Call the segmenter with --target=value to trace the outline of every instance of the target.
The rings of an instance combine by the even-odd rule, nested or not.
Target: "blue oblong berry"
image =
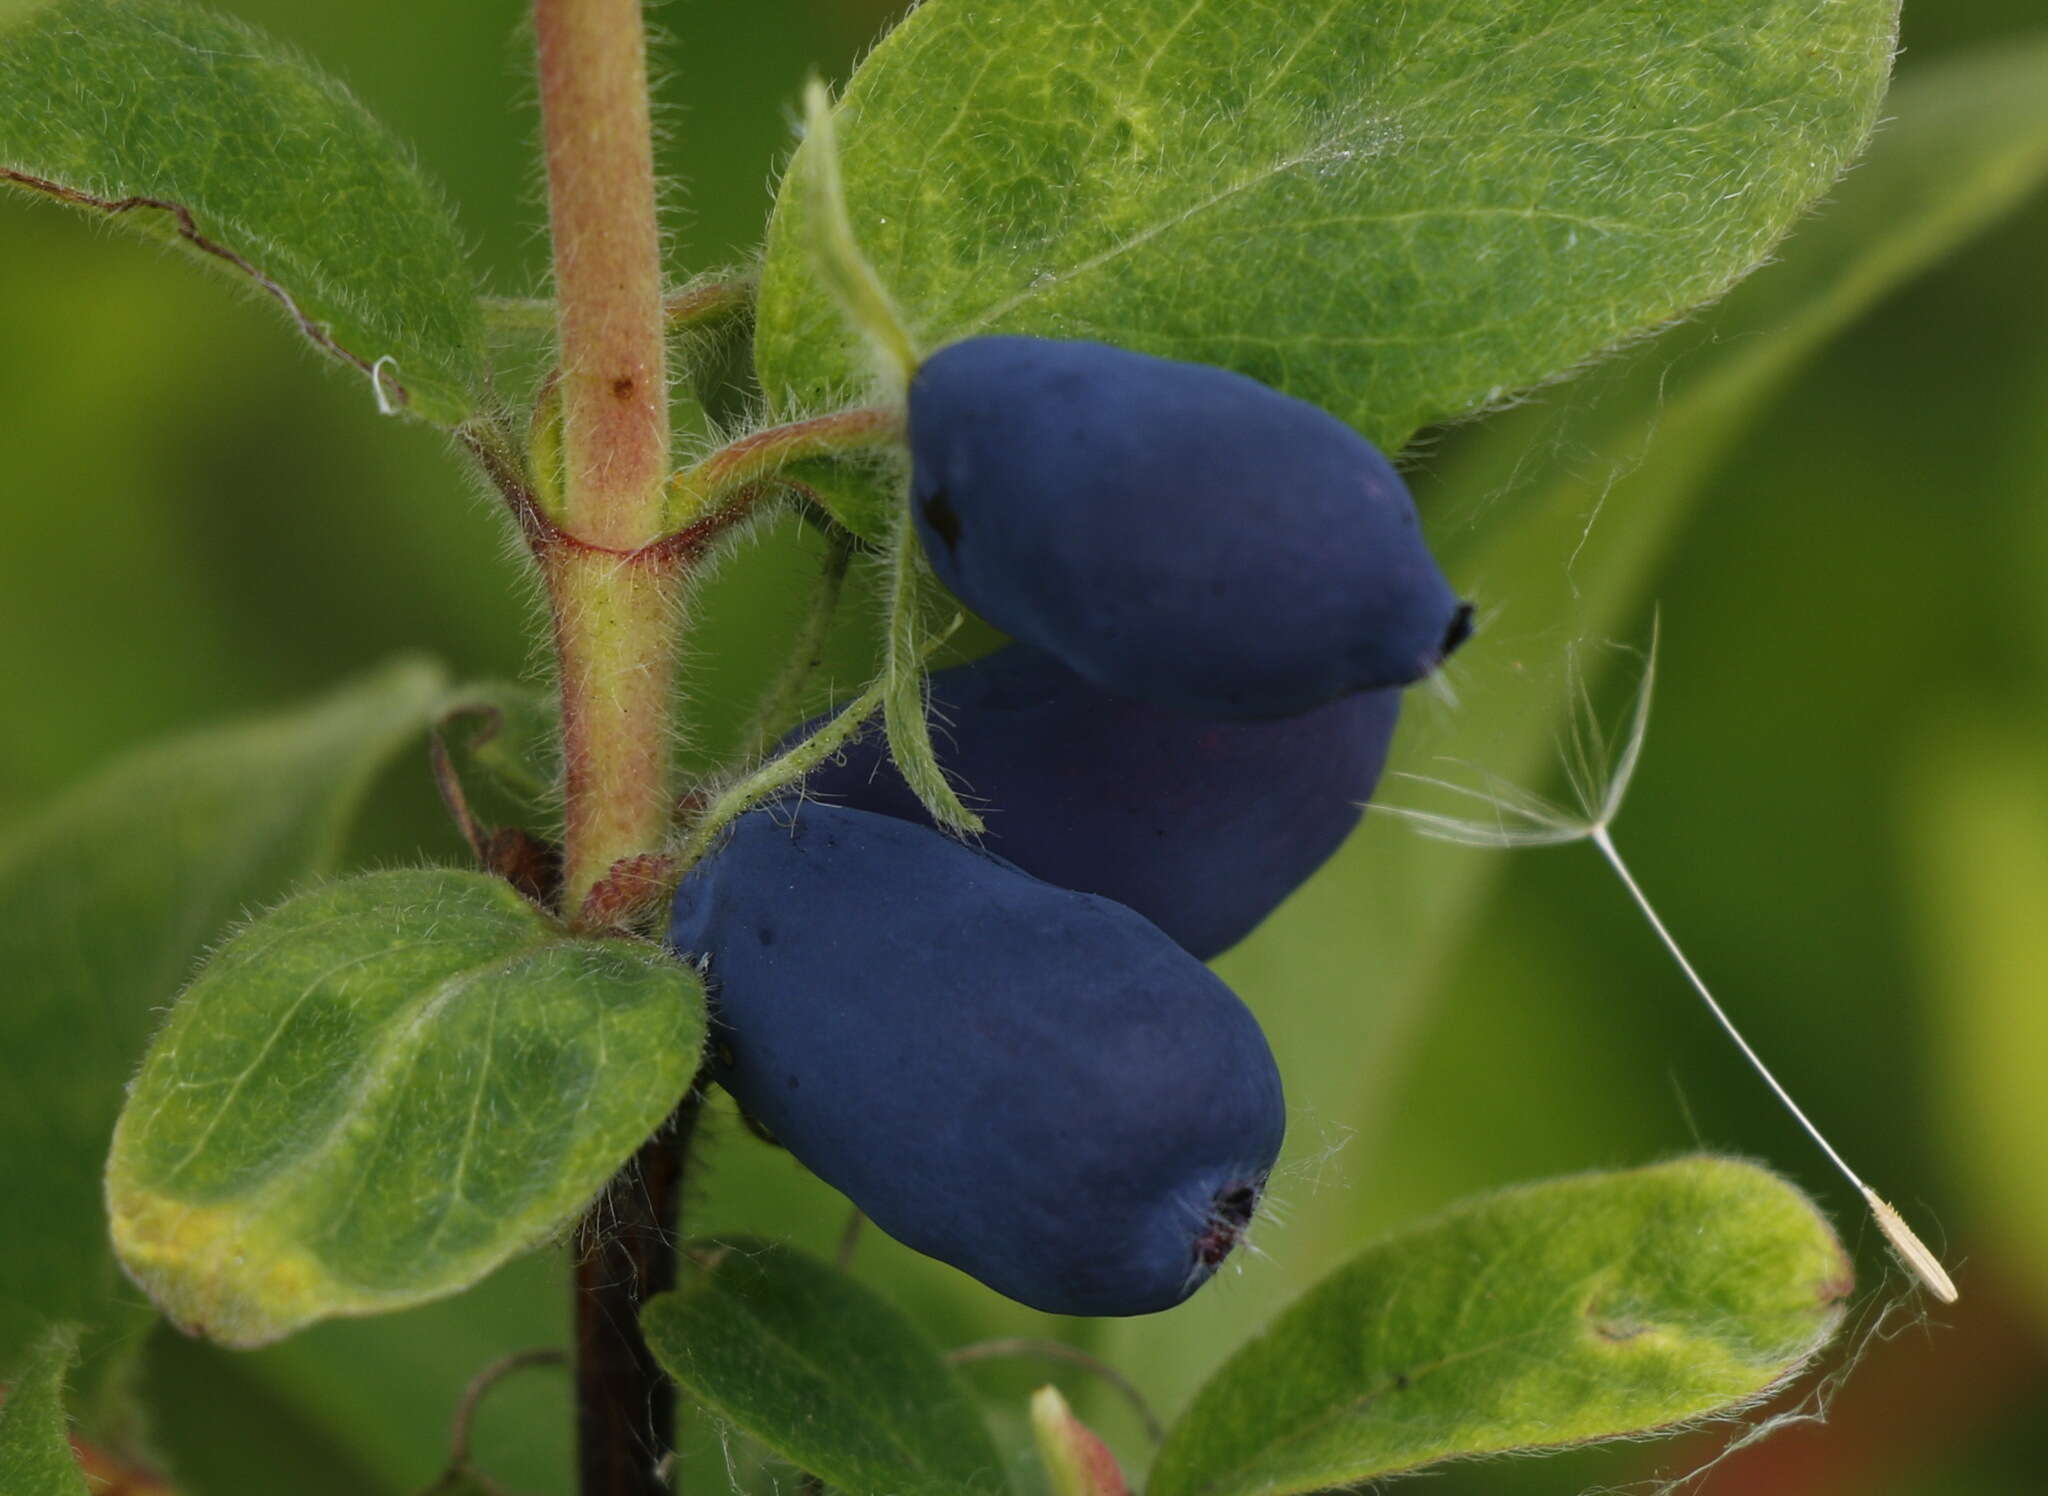
[[[913,517],[934,571],[964,602],[1009,635],[1038,646],[1104,689],[1209,716],[1254,718],[1294,715],[1347,694],[1411,683],[1431,671],[1469,633],[1471,618],[1426,549],[1410,494],[1383,454],[1329,413],[1227,369],[1148,356],[1100,343],[992,335],[952,344],[923,361],[907,396]]]
[[[1283,1139],[1284,1108],[1277,1069],[1255,1019],[1225,984],[1138,915],[1105,900],[1056,888],[922,826],[862,812],[807,803],[750,812],[678,888],[668,935],[674,948],[702,961],[714,1009],[713,1073],[751,1117],[892,1236],[1037,1309],[1076,1315],[1135,1315],[1178,1304],[1214,1271],[1248,1222]]]
[[[1102,690],[1034,647],[1013,644],[979,660],[934,673],[930,681],[933,740],[940,764],[984,817],[986,847],[1045,882],[1107,897],[1150,919],[1192,955],[1208,960],[1241,940],[1334,853],[1356,825],[1384,767],[1401,704],[1397,690],[1358,693],[1292,718],[1252,721],[1209,719]],[[806,793],[816,799],[930,825],[925,809],[889,760],[880,735],[871,733],[807,776]]]

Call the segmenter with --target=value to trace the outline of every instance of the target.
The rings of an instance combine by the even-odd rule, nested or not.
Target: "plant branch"
[[[885,674],[824,721],[814,732],[752,770],[731,781],[704,805],[673,855],[674,871],[685,872],[710,850],[724,829],[743,812],[794,784],[842,748],[885,703],[891,682]],[[927,655],[945,643],[960,624],[959,618],[922,645]]]
[[[541,565],[550,603],[562,701],[565,824],[562,911],[577,924],[614,867],[655,852],[668,828],[673,799],[670,760],[678,600],[691,547],[664,542],[669,441],[665,324],[641,0],[535,0],[534,15],[556,295],[560,408],[560,492],[534,495],[501,479]],[[610,1183],[579,1225],[574,1279],[578,1481],[580,1496],[667,1496],[657,1468],[673,1444],[675,1389],[640,1339],[638,1307],[676,1280],[674,1235],[685,1152],[700,1103],[694,1087],[673,1118]]]
[[[685,331],[717,323],[750,308],[758,288],[758,278],[751,272],[727,270],[707,273],[668,295],[664,303],[666,325],[670,332]]]
[[[559,545],[544,557],[562,696],[565,881],[561,909],[575,922],[589,893],[618,863],[655,851],[667,831],[671,806],[670,755],[677,575],[672,554],[620,557],[608,552]]]
[[[638,1327],[639,1309],[649,1298],[674,1286],[677,1274],[677,1231],[684,1164],[703,1099],[695,1085],[666,1125],[643,1145],[630,1165],[616,1176],[577,1229],[574,1278],[579,1493],[583,1496],[670,1496],[666,1480],[657,1472],[674,1444],[676,1388],[645,1346]]]
[[[559,325],[563,488],[556,525],[572,544],[551,546],[541,557],[552,609],[563,702],[565,785],[565,910],[573,916],[614,863],[655,849],[667,827],[677,567],[669,553],[646,550],[663,532],[668,451],[666,352],[643,30],[639,0],[535,0],[535,20]]]
[[[706,326],[741,311],[751,303],[757,284],[756,276],[740,270],[710,273],[665,296],[663,306],[667,329],[671,332]],[[552,298],[482,297],[481,308],[488,329],[503,331],[537,331],[557,328],[558,310]]]
[[[850,740],[882,704],[883,684],[879,680],[828,719],[816,732],[727,786],[705,807],[675,853],[677,869],[685,871],[704,856],[727,826],[748,809],[803,777]]]
[[[568,1355],[560,1348],[544,1347],[514,1352],[488,1365],[473,1378],[462,1394],[451,1427],[449,1467],[454,1470],[465,1470],[470,1464],[472,1435],[475,1418],[483,1400],[499,1383],[517,1372],[531,1368],[564,1365]]]
[[[668,467],[667,391],[661,273],[643,31],[639,0],[536,0],[535,15],[559,331],[567,489],[567,527],[579,537],[613,549],[633,549],[656,537],[661,519],[660,485]]]
[[[669,510],[672,523],[687,523],[741,489],[775,476],[786,465],[804,458],[889,447],[903,440],[904,412],[900,407],[875,406],[854,408],[803,421],[768,428],[734,441],[668,480]]]

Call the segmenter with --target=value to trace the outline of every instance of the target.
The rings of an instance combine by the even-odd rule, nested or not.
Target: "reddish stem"
[[[896,407],[857,407],[817,418],[766,428],[734,441],[674,476],[669,483],[676,511],[693,517],[743,488],[775,476],[787,464],[810,457],[852,452],[891,445],[901,440],[905,429],[904,411]]]
[[[573,917],[616,861],[653,850],[667,829],[677,567],[633,563],[663,529],[668,443],[664,320],[642,21],[638,0],[535,0],[535,20],[559,318],[564,482],[558,530],[579,544],[542,556],[553,612],[563,703],[565,781],[565,911]]]
[[[521,494],[550,599],[563,708],[565,835],[561,909],[574,922],[615,864],[655,851],[670,824],[670,753],[680,552],[663,546],[669,448],[666,349],[644,36],[639,0],[535,0],[534,14],[556,287],[562,420],[562,493],[543,518],[514,471],[500,474],[500,487]],[[610,1185],[580,1226],[575,1292],[579,1488],[583,1496],[667,1496],[657,1468],[673,1441],[674,1389],[640,1341],[638,1306],[674,1280],[673,1221],[681,1171],[680,1141],[658,1135]],[[686,1133],[695,1102],[685,1101],[677,1127]]]
[[[559,325],[569,528],[581,537],[614,549],[633,549],[659,534],[668,442],[664,317],[643,30],[639,0],[536,0],[535,15]]]
[[[699,326],[743,311],[750,305],[756,290],[755,278],[747,275],[737,275],[728,278],[708,280],[686,286],[668,295],[664,304],[668,328],[672,331]]]

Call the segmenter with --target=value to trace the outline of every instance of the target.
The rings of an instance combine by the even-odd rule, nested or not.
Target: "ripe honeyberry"
[[[848,809],[809,804],[750,812],[677,889],[669,942],[703,959],[714,1006],[713,1073],[750,1116],[891,1235],[1030,1306],[1064,1314],[1133,1315],[1167,1308],[1190,1295],[1230,1251],[1250,1218],[1282,1140],[1285,1113],[1276,1066],[1252,1014],[1215,976],[1138,915],[1106,900],[1056,888],[922,826]]]
[[[1424,545],[1408,491],[1379,450],[1325,411],[1222,368],[1155,358],[1098,343],[987,336],[950,345],[924,361],[908,389],[913,517],[935,572],[963,601],[1009,635],[1042,648],[1102,688],[1210,717],[1293,716],[1346,694],[1410,683],[1430,672],[1470,631],[1470,609],[1456,598]]]
[[[1209,720],[1103,691],[1031,646],[1011,645],[981,660],[935,673],[929,686],[939,761],[984,814],[987,847],[1044,882],[1109,897],[1148,918],[1193,955],[1208,960],[1242,938],[1334,852],[1356,824],[1384,765],[1400,706],[1396,689],[1355,694],[1293,718],[1254,722]],[[889,760],[878,735],[855,743],[807,776],[805,793],[825,801],[930,824],[925,809]]]

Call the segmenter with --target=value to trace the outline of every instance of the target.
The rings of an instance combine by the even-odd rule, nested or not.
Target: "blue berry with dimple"
[[[985,658],[935,673],[930,682],[934,746],[942,766],[984,817],[984,845],[1043,881],[1108,897],[1144,915],[1195,956],[1208,960],[1238,942],[1334,853],[1358,821],[1385,764],[1401,698],[1394,689],[1351,695],[1296,717],[1267,721],[1214,720],[1104,691],[1031,646],[1010,645]],[[890,761],[880,734],[870,734],[807,776],[806,793],[820,800],[931,825],[926,811]]]
[[[750,812],[677,889],[668,936],[676,950],[702,961],[714,1007],[713,1074],[751,1117],[892,1236],[1035,1308],[1070,1315],[1135,1315],[1168,1308],[1194,1292],[1231,1250],[1251,1217],[1284,1135],[1284,1101],[1271,1053],[1250,1011],[1209,971],[1141,917],[1107,900],[1054,887],[918,824],[808,802]]]
[[[1380,451],[1327,412],[1226,369],[1147,356],[1100,343],[992,335],[950,345],[923,361],[908,390],[913,518],[934,571],[961,600],[1009,635],[1042,648],[1103,689],[1210,717],[1264,718],[1294,715],[1356,692],[1408,684],[1428,674],[1470,632],[1471,616],[1428,553],[1407,488]]]

